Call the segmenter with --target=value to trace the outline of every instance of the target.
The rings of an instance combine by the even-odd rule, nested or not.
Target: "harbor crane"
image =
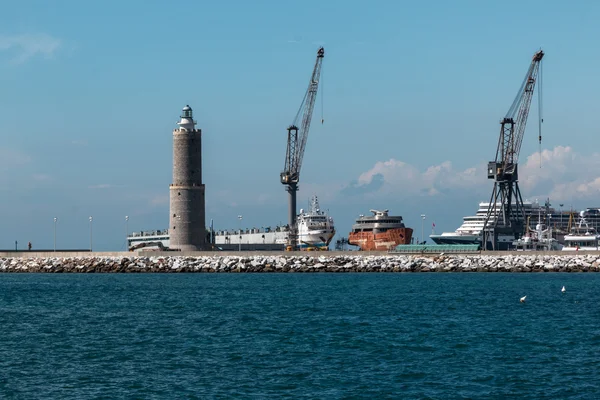
[[[290,245],[295,249],[296,219],[296,198],[301,167],[315,103],[317,95],[318,87],[321,71],[322,61],[324,57],[324,48],[320,47],[317,52],[317,57],[309,84],[299,109],[292,124],[287,128],[288,136],[284,170],[280,175],[281,183],[286,186],[286,190],[289,195],[289,212],[288,216],[290,232]]]
[[[518,158],[524,134],[534,90],[544,52],[540,49],[534,55],[524,80],[512,104],[504,118],[500,121],[501,127],[495,160],[488,163],[487,179],[494,179],[494,186],[484,224],[482,238],[482,249],[486,250],[490,241],[492,250],[496,250],[498,246],[498,234],[509,235],[517,239],[524,233],[525,215],[523,202],[518,183]],[[541,146],[541,83],[538,87],[539,102],[539,132],[538,139]]]

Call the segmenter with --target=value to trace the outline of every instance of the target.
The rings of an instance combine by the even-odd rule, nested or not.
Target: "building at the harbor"
[[[173,180],[170,186],[170,213],[169,224],[170,248],[185,251],[203,250],[207,248],[205,222],[205,186],[202,182],[202,142],[201,129],[196,129],[196,121],[194,121],[191,107],[187,104],[183,109],[178,128],[173,130]]]

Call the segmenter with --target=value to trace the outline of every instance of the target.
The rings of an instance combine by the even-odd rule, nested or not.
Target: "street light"
[[[58,219],[55,216],[54,219],[54,248],[54,252],[56,252],[56,224]]]
[[[127,216],[125,216],[126,228],[126,244],[127,250],[129,250],[128,233],[128,223],[129,217]]]
[[[92,225],[93,217],[91,216],[89,217],[90,229],[90,252],[92,252]]]
[[[239,250],[241,253],[241,245],[242,237],[241,222],[243,218],[243,216],[242,215],[238,215],[239,223]]]
[[[424,221],[426,217],[426,215],[425,214],[421,214],[422,222],[422,226],[421,239],[421,244],[424,244]]]

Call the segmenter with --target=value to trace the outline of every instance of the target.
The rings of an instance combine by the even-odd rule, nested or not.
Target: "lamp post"
[[[58,221],[57,217],[54,217],[53,222],[54,220],[54,252],[56,252],[56,229],[57,219]]]
[[[421,244],[424,244],[424,222],[426,218],[426,216],[425,214],[421,214],[422,221],[422,225],[421,240]]]
[[[241,253],[241,245],[242,237],[241,222],[243,218],[243,216],[242,215],[238,215],[239,223],[239,250]]]
[[[91,216],[89,217],[90,229],[90,252],[92,252],[92,242],[92,225],[93,217]]]
[[[129,250],[128,235],[128,223],[129,217],[127,216],[125,216],[126,228],[126,244],[127,250]]]

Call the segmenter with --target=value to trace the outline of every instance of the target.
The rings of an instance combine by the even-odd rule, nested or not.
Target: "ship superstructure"
[[[127,246],[128,250],[132,250],[144,248],[159,250],[170,248],[170,241],[169,232],[166,228],[165,230],[156,230],[136,232],[131,233],[127,238]]]
[[[310,208],[306,211],[301,209],[297,219],[297,234],[298,248],[302,250],[327,250],[329,245],[335,234],[334,222],[332,217],[328,216],[327,213],[321,210],[319,204],[317,196],[311,198]]]
[[[216,250],[225,250],[234,251],[238,250],[251,251],[284,251],[289,237],[290,230],[288,226],[277,226],[273,227],[268,227],[244,229],[235,229],[214,231],[214,246]]]
[[[394,249],[397,245],[404,244],[410,244],[413,232],[412,228],[405,227],[401,216],[389,216],[389,210],[369,210],[374,214],[370,216],[360,215],[353,226],[348,238],[348,244],[360,247],[360,250],[367,251],[388,251]]]
[[[567,251],[579,251],[592,250],[597,251],[599,248],[600,236],[595,228],[588,223],[587,215],[591,213],[582,210],[579,215],[579,220],[576,225],[573,225],[570,230],[569,234],[564,236],[565,245],[562,250]],[[597,213],[593,213],[593,215],[597,215]]]

